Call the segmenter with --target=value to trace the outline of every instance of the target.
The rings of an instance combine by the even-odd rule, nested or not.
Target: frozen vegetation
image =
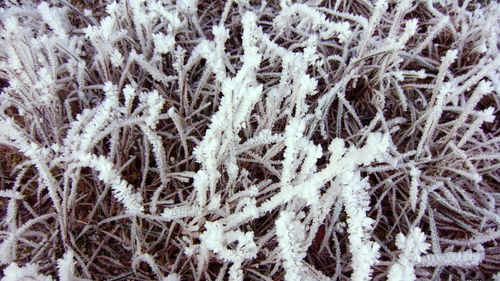
[[[331,1],[179,0],[55,0],[51,1],[5,0],[0,11],[0,258],[1,280],[265,280],[392,280],[500,280],[500,130],[498,121],[500,105],[500,4],[493,1],[424,0],[420,1],[348,0]]]

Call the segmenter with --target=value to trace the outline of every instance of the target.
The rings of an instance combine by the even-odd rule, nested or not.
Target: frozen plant
[[[409,281],[416,280],[416,276],[414,266],[421,261],[421,254],[426,252],[430,246],[429,244],[425,242],[426,238],[420,228],[412,228],[406,237],[400,233],[396,236],[396,246],[402,251],[396,263],[391,266],[388,275],[388,280],[392,281],[399,280],[407,280]]]
[[[37,265],[33,264],[27,264],[24,266],[20,267],[15,263],[11,263],[4,271],[4,277],[0,280],[5,281],[31,280],[42,281],[52,281],[52,278],[38,273]]]
[[[257,1],[70,0],[42,1],[23,0],[0,3],[0,207],[0,262],[5,280],[107,280],[115,278],[141,280],[483,280],[498,278],[500,226],[499,203],[500,140],[498,123],[500,78],[499,23],[500,5],[494,1],[429,0]]]

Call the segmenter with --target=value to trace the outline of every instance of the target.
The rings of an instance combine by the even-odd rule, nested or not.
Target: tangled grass
[[[0,12],[0,186],[1,223],[0,260],[4,280],[53,280],[141,280],[483,280],[500,277],[499,150],[499,70],[500,6],[494,1],[378,1],[358,0],[332,1],[163,1],[152,0],[90,1],[7,1]]]

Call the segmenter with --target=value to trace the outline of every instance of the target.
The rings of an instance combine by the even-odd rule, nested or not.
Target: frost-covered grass
[[[0,12],[0,168],[1,201],[0,262],[4,280],[386,280],[500,280],[500,258],[500,129],[498,124],[500,81],[500,5],[493,1],[378,1],[360,0],[330,1],[198,1],[122,0],[114,2],[82,0],[5,1]]]

